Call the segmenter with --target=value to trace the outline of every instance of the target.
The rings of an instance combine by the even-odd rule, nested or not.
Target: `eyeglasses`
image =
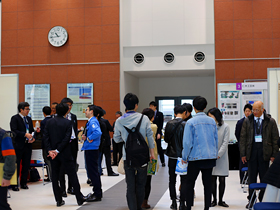
[[[256,109],[251,110],[254,112],[260,112],[262,110]]]
[[[26,110],[30,111],[30,109],[28,108],[23,109]]]

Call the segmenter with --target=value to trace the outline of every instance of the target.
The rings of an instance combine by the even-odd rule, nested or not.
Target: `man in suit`
[[[54,116],[56,115],[56,107],[58,103],[57,102],[53,102],[51,105],[51,115]]]
[[[101,112],[99,115],[99,121],[102,133],[102,135],[101,139],[104,139],[104,141],[102,145],[100,145],[99,162],[98,160],[99,167],[99,171],[100,175],[103,175],[101,164],[102,162],[103,154],[105,155],[105,159],[107,171],[107,175],[110,176],[116,176],[120,175],[116,173],[112,170],[111,163],[111,141],[109,132],[113,132],[113,129],[111,125],[108,120],[104,119],[103,117],[106,113],[107,112],[100,107],[99,108]]]
[[[18,110],[19,114],[14,115],[11,119],[10,124],[11,131],[15,132],[16,136],[14,142],[14,146],[16,154],[17,160],[17,175],[19,178],[20,169],[20,165],[22,161],[22,166],[20,183],[21,189],[29,189],[27,185],[28,170],[30,166],[30,163],[32,151],[32,143],[36,140],[34,139],[32,134],[34,131],[32,120],[28,115],[30,110],[29,107],[30,105],[26,102],[21,102],[18,106]],[[15,191],[19,191],[19,190],[18,186],[12,186],[12,190]]]
[[[268,116],[264,111],[263,102],[257,100],[253,105],[253,113],[244,120],[241,131],[240,140],[239,147],[240,145],[240,156],[243,163],[248,162],[248,184],[256,183],[258,174],[260,178],[260,182],[263,182],[263,178],[269,167],[269,161],[273,162],[279,150],[277,143],[279,136],[278,128],[276,123],[274,119]],[[249,190],[249,195],[248,200],[252,197],[253,190]],[[261,202],[263,195],[263,191],[262,190],[259,196]],[[246,208],[250,208],[253,207],[248,205],[247,203]]]
[[[41,122],[41,124],[40,131],[43,136],[44,132],[44,131],[47,121],[52,118],[51,115],[52,109],[48,106],[44,106],[46,107],[43,107],[42,111],[45,118]],[[48,156],[48,154],[44,146],[43,141],[42,139],[42,146],[44,162],[48,164],[49,170],[48,172],[47,170],[48,176],[48,178],[44,181],[50,181],[51,179],[51,165],[50,161],[47,156]],[[49,173],[50,171],[50,175]]]
[[[70,112],[73,106],[73,101],[69,98],[63,98],[61,101],[61,103],[65,103],[68,105],[69,109],[66,115],[66,119],[70,120],[71,122],[72,129],[71,130],[71,139],[70,143],[71,147],[71,153],[73,157],[75,162],[76,168],[77,170],[77,163],[78,145],[78,140],[77,135],[78,137],[77,123],[77,119],[76,115]],[[65,197],[67,196],[65,192],[66,187],[65,186],[65,177],[63,173],[61,173],[61,189]],[[71,182],[68,178],[68,186],[67,193],[74,195],[74,190],[72,186]]]
[[[237,125],[236,123],[235,133],[236,139],[237,137],[238,144],[239,146],[240,136],[240,135],[242,127],[244,121],[248,116],[252,114],[252,105],[250,104],[246,104],[244,107],[244,115],[245,115],[242,119],[238,120]],[[241,183],[244,176],[245,172],[243,172],[240,170],[244,167],[247,167],[247,161],[244,165],[242,162],[240,157],[239,165],[239,169],[240,183]]]
[[[157,110],[157,103],[154,101],[153,101],[149,103],[149,108],[151,108],[155,113],[154,119],[153,123],[157,125],[156,141],[158,152],[163,167],[165,167],[165,163],[164,154],[161,144],[161,140],[163,124],[164,119],[163,117],[163,113]]]
[[[78,205],[81,205],[89,198],[91,194],[84,196],[80,191],[80,186],[75,167],[76,163],[72,156],[71,147],[71,143],[72,123],[65,118],[69,108],[67,104],[61,103],[56,106],[57,117],[49,119],[44,130],[44,136],[43,138],[45,147],[48,152],[49,156],[53,159],[51,160],[52,170],[52,185],[55,198],[57,206],[61,206],[66,203],[62,200],[62,193],[58,184],[59,178],[60,169],[63,165],[66,172],[72,184]]]

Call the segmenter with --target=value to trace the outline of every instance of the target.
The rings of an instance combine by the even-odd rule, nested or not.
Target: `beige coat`
[[[151,123],[151,128],[153,132],[153,137],[155,146],[154,149],[154,154],[155,158],[157,161],[157,173],[158,171],[159,165],[158,158],[158,154],[156,141],[155,141],[157,129],[157,125],[152,122]],[[148,143],[147,141],[147,137],[146,140],[147,144]]]

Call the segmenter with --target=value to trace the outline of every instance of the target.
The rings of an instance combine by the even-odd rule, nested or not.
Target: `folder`
[[[10,181],[10,185],[17,185],[17,167],[15,163],[16,170],[15,171],[15,172],[12,177]],[[4,173],[3,169],[4,167],[4,163],[0,163],[0,186],[1,186]]]

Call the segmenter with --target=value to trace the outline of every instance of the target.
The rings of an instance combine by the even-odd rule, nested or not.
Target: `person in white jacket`
[[[225,179],[229,174],[228,148],[228,146],[230,131],[228,124],[224,123],[224,122],[222,118],[222,114],[218,108],[214,107],[208,111],[207,115],[213,118],[217,124],[218,134],[218,157],[216,162],[216,166],[213,168],[212,175],[212,192],[213,200],[211,204],[212,208],[213,207],[217,205],[217,177],[219,177],[219,200],[218,205],[224,207],[228,207],[230,206],[223,201],[223,197],[225,190]]]

